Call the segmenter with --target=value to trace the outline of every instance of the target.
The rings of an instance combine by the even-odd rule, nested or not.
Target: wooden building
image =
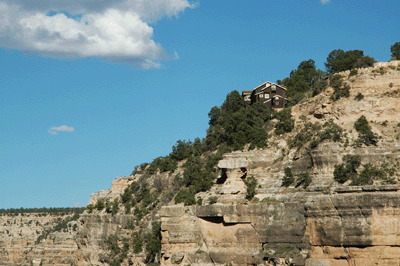
[[[286,92],[286,88],[280,85],[270,82],[265,82],[251,91],[242,91],[243,98],[246,105],[252,104],[257,102],[261,102],[265,104],[272,109],[281,109],[285,107],[287,103]],[[250,100],[249,96],[250,94]]]

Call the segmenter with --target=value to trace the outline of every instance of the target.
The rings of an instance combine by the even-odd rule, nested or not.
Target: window
[[[276,85],[271,85],[271,87],[272,91],[276,91]]]
[[[267,92],[265,95],[266,100],[267,99],[269,99],[269,94]]]
[[[279,101],[280,100],[276,99],[275,104],[276,106],[279,105]]]
[[[262,98],[263,98],[263,94],[260,94],[259,97]]]
[[[248,95],[244,97],[245,102],[246,101],[250,101],[250,96]]]

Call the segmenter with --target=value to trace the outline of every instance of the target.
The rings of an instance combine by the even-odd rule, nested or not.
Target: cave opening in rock
[[[219,184],[221,184],[225,183],[225,182],[227,179],[228,178],[227,173],[227,169],[222,169],[221,176],[217,179],[216,183]]]
[[[223,217],[212,216],[208,217],[198,217],[208,222],[216,224],[224,224],[222,225],[227,227],[229,226],[233,226],[237,224],[238,223],[225,223]]]

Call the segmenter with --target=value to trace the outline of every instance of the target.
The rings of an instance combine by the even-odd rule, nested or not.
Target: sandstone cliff
[[[276,136],[271,129],[267,148],[261,149],[237,151],[225,154],[218,164],[219,176],[210,190],[196,194],[197,205],[175,205],[173,198],[176,193],[176,178],[183,174],[182,161],[174,173],[137,174],[132,176],[117,178],[112,182],[112,189],[93,193],[89,203],[93,206],[62,232],[49,230],[57,225],[59,217],[34,215],[0,216],[0,265],[143,265],[151,263],[144,243],[151,242],[153,224],[161,223],[161,251],[152,258],[164,265],[303,265],[312,266],[399,265],[400,244],[398,239],[400,234],[398,223],[400,208],[399,183],[400,135],[400,62],[378,63],[374,68],[358,69],[356,76],[347,72],[339,73],[350,87],[350,97],[335,101],[331,100],[332,88],[316,96],[305,100],[292,108],[292,115],[295,119],[295,128],[292,133]],[[341,184],[334,180],[333,175],[336,165],[344,163],[344,155],[358,155],[361,159],[360,170],[367,165],[390,170],[390,177],[371,178],[366,185],[350,185],[350,181]],[[361,116],[365,116],[372,130],[379,138],[377,144],[368,146],[357,142],[360,133],[354,129],[354,123]],[[311,143],[324,129],[326,124],[340,126],[342,137],[340,141],[325,138],[315,145]],[[290,168],[294,176],[308,173],[310,183],[305,184],[305,180],[295,180],[284,187],[285,168]],[[128,187],[137,194],[148,193],[136,199],[138,203],[122,198]],[[252,176],[256,181],[254,198],[250,200],[247,196],[249,187],[246,182]],[[99,202],[105,203],[106,207],[94,207]],[[355,97],[360,92],[363,98],[356,101]]]

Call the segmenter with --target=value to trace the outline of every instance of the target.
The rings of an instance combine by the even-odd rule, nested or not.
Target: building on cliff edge
[[[287,103],[286,92],[286,88],[283,86],[268,81],[251,90],[243,90],[242,95],[244,102],[246,106],[258,102],[262,102],[271,109],[281,109],[285,107]]]

